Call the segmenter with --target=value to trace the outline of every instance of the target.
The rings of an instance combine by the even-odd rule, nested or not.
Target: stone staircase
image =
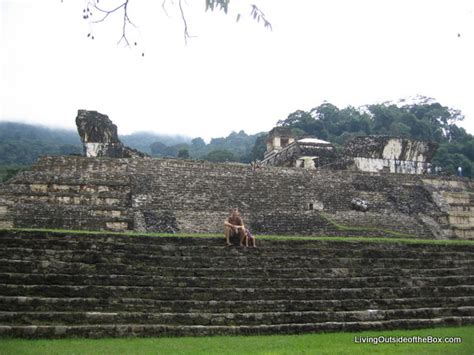
[[[10,183],[0,186],[0,228],[35,228],[107,230],[128,230],[133,224],[133,215],[129,209],[130,201],[130,194],[129,179],[119,174],[102,174],[100,171],[103,166],[94,161],[87,165],[90,171],[82,175],[76,171],[87,170],[85,166],[74,166],[66,172],[62,172],[65,176],[60,182],[57,178],[60,174],[59,170],[64,166],[47,164],[49,160],[42,160],[29,171],[23,172],[14,177],[14,183]]]
[[[440,225],[444,227],[446,235],[452,238],[461,239],[474,239],[474,184],[470,179],[446,180],[424,179],[424,184],[432,188],[432,193],[433,199],[444,214],[439,219]]]
[[[3,230],[0,235],[0,337],[97,337],[120,336],[165,336],[302,333],[306,332],[409,328],[474,324],[474,245],[409,243],[303,240],[258,240],[258,248],[223,247],[224,238],[130,236],[106,234],[77,234]]]
[[[0,187],[0,228],[22,228],[80,230],[91,230],[192,233],[222,233],[222,220],[228,217],[229,208],[238,207],[248,225],[256,234],[290,235],[363,236],[390,237],[403,234],[408,238],[431,239],[455,238],[457,233],[466,239],[473,230],[463,232],[470,217],[465,210],[458,211],[450,223],[456,223],[456,232],[452,230],[447,213],[434,200],[432,195],[440,195],[437,201],[450,207],[442,193],[467,194],[465,187],[449,185],[465,181],[449,177],[421,176],[405,174],[376,174],[347,171],[319,170],[309,171],[305,169],[270,167],[255,169],[243,164],[226,164],[187,160],[139,158],[132,159],[92,158],[69,156],[57,157],[45,156],[29,169],[18,174]],[[370,207],[367,212],[353,210],[351,200],[358,197],[369,202]],[[470,195],[455,196],[464,209],[468,207],[465,196],[472,197],[472,185]],[[351,228],[337,228],[334,223]],[[326,215],[333,223],[329,223],[321,214]],[[454,214],[454,200],[451,204]]]

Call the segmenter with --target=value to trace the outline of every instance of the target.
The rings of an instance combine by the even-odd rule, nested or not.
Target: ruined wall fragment
[[[422,141],[411,139],[386,136],[365,136],[361,137],[356,137],[347,142],[344,149],[344,155],[352,158],[354,162],[354,166],[357,170],[369,172],[384,172],[408,174],[422,174],[426,173],[430,167],[432,159],[437,149],[437,144],[433,142]]]
[[[84,155],[87,157],[104,157],[123,158],[144,157],[148,155],[123,145],[118,138],[117,127],[107,116],[95,111],[79,110],[76,119],[76,123],[79,135],[83,144]]]

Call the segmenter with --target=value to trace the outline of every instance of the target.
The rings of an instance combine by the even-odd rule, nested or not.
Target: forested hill
[[[34,163],[39,156],[44,155],[57,155],[80,154],[82,151],[82,145],[79,137],[76,131],[70,130],[46,128],[48,127],[12,122],[0,122],[0,165],[28,165]]]

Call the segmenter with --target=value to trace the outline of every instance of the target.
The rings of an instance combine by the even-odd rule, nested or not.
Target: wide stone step
[[[474,219],[474,206],[471,207],[461,206],[456,207],[450,206],[451,207],[448,213],[449,216],[466,217],[471,218],[471,220]]]
[[[75,325],[98,324],[128,324],[132,323],[145,324],[153,324],[223,326],[271,324],[280,324],[335,322],[348,322],[389,320],[400,319],[435,318],[452,316],[461,317],[474,317],[474,307],[458,307],[456,308],[429,308],[407,309],[377,310],[372,309],[366,310],[329,312],[325,311],[290,312],[226,313],[171,313],[115,312],[0,312],[0,324],[5,325]]]
[[[0,337],[45,338],[74,337],[88,337],[95,338],[104,337],[149,336],[157,337],[162,336],[193,336],[216,335],[253,335],[276,334],[298,334],[310,332],[379,330],[386,329],[410,329],[445,326],[458,326],[474,324],[474,317],[459,317],[451,316],[429,319],[403,319],[376,321],[354,322],[340,322],[277,324],[271,325],[261,324],[254,326],[193,326],[150,324],[146,325],[140,324],[120,324],[87,325],[67,326],[62,325],[52,326],[0,326]]]
[[[316,299],[337,300],[351,298],[370,299],[374,298],[441,297],[474,296],[474,285],[464,285],[440,287],[433,286],[402,288],[379,287],[365,288],[343,288],[339,289],[329,288],[242,288],[238,287],[232,288],[219,288],[163,287],[111,286],[87,286],[65,285],[22,285],[0,284],[0,295],[9,296],[71,297],[136,298],[169,300],[178,299],[188,299],[208,301],[218,299],[234,300],[259,299],[283,299],[287,298],[298,300]]]
[[[474,267],[450,267],[434,268],[430,265],[415,266],[410,268],[405,265],[393,265],[389,268],[383,267],[363,267],[359,266],[331,267],[324,266],[306,267],[265,267],[257,266],[250,268],[246,267],[239,269],[230,264],[220,268],[212,267],[174,267],[152,266],[144,264],[136,265],[116,263],[98,263],[94,264],[58,262],[51,262],[47,260],[39,261],[31,261],[0,259],[0,272],[7,273],[35,273],[52,274],[103,275],[118,274],[141,275],[207,277],[235,277],[237,270],[240,277],[257,275],[255,274],[284,278],[327,276],[351,276],[355,277],[372,276],[401,276],[410,277],[414,275],[425,276],[439,276],[474,275]]]
[[[178,248],[184,246],[209,247],[217,247],[224,246],[224,237],[174,237],[135,235],[112,234],[69,234],[54,232],[14,231],[0,230],[0,241],[7,243],[22,243],[25,245],[36,243],[54,246],[58,244],[75,245],[87,245],[91,244],[124,247],[136,247],[140,248],[164,246],[170,248]],[[422,249],[435,251],[458,250],[462,251],[467,249],[473,251],[474,247],[466,244],[454,244],[450,243],[444,244],[429,244],[421,242],[406,243],[390,242],[372,242],[349,240],[328,241],[317,237],[302,240],[298,239],[294,240],[282,239],[263,239],[259,241],[267,248],[275,247],[289,249],[324,248],[333,250],[337,249],[354,250],[355,245],[362,248],[381,250],[405,250],[409,251]]]
[[[94,264],[101,263],[119,263],[135,265],[178,267],[184,265],[190,268],[209,267],[224,267],[231,265],[239,269],[250,266],[271,267],[391,267],[396,265],[415,268],[421,267],[428,264],[434,267],[474,267],[474,259],[441,259],[435,258],[431,259],[403,258],[397,258],[343,257],[339,258],[327,257],[323,258],[298,256],[267,258],[260,258],[256,256],[244,255],[211,256],[207,255],[174,257],[175,256],[145,255],[129,255],[118,257],[112,254],[108,255],[98,252],[59,254],[24,257],[11,254],[9,260],[33,260],[37,262],[47,262],[51,264],[58,262]],[[4,260],[9,256],[3,255]]]
[[[102,207],[103,206],[116,206],[127,207],[129,206],[130,196],[129,192],[114,191],[110,192],[104,192],[100,194],[90,193],[68,193],[32,192],[26,193],[22,192],[10,191],[12,195],[18,198],[21,202],[17,203],[17,208],[19,209],[23,207],[22,211],[30,209],[37,209],[41,206],[48,206],[52,209],[60,207],[67,210],[71,210],[78,206]]]
[[[244,256],[250,258],[293,258],[297,257],[340,258],[348,257],[355,258],[395,258],[458,259],[460,260],[465,259],[470,260],[474,259],[474,252],[465,251],[451,252],[408,251],[404,250],[386,250],[368,249],[354,250],[320,249],[314,248],[310,249],[302,248],[298,250],[294,249],[272,248],[242,248],[229,250],[229,248],[222,247],[196,246],[171,247],[163,246],[151,247],[140,249],[132,247],[128,248],[124,247],[109,246],[98,249],[96,245],[90,245],[79,247],[72,245],[67,245],[68,248],[58,249],[57,245],[47,248],[43,246],[40,248],[34,248],[30,245],[21,246],[14,246],[6,245],[0,240],[3,248],[0,252],[0,258],[7,256],[11,258],[30,258],[40,256],[53,255],[63,257],[71,257],[80,253],[100,253],[104,257],[126,258],[132,255],[136,258],[147,259],[154,256],[175,257],[190,257],[198,255],[221,256]]]
[[[468,226],[454,225],[452,226],[454,234],[459,238],[469,240],[474,240],[474,226]]]
[[[443,190],[442,195],[449,205],[450,204],[458,204],[469,205],[470,203],[470,193],[466,192],[458,192],[444,191]]]
[[[449,208],[448,212],[451,211],[473,211],[474,209],[474,204],[468,204],[470,205],[451,203],[453,204],[449,204]]]
[[[363,309],[388,309],[456,307],[472,306],[474,302],[474,296],[454,297],[423,297],[401,298],[361,299],[323,300],[301,300],[285,299],[275,300],[259,299],[230,301],[226,300],[212,300],[208,301],[188,300],[161,300],[137,298],[80,298],[76,297],[62,298],[17,296],[0,296],[0,310],[4,311],[69,312],[79,310],[101,312],[165,312],[169,313],[192,312],[203,312],[224,313],[239,312],[243,313],[254,312],[291,312],[314,311],[349,311]]]
[[[173,237],[131,236],[116,234],[103,235],[99,234],[71,234],[13,231],[0,231],[0,243],[7,245],[11,243],[19,246],[32,247],[36,244],[41,245],[45,248],[59,249],[63,246],[69,246],[74,245],[74,248],[89,248],[93,246],[101,249],[101,245],[112,247],[133,248],[144,251],[162,247],[174,249],[185,246],[210,247],[221,247],[224,243],[224,238],[211,238]],[[281,250],[310,249],[344,250],[353,251],[361,249],[382,251],[380,250],[404,250],[411,252],[421,250],[427,252],[467,251],[474,252],[474,245],[448,244],[405,243],[383,242],[345,241],[327,241],[315,238],[308,240],[261,240],[257,242],[262,245],[262,249],[276,248]]]
[[[272,278],[256,273],[250,277],[182,277],[151,275],[144,276],[138,275],[81,275],[59,274],[33,274],[11,273],[0,273],[0,283],[6,284],[29,285],[43,284],[48,285],[78,285],[125,286],[181,287],[209,288],[214,287],[224,288],[233,287],[250,288],[254,287],[299,288],[308,286],[315,287],[340,288],[386,287],[440,286],[474,285],[474,276],[409,277],[391,276],[365,277],[325,277],[287,278]]]

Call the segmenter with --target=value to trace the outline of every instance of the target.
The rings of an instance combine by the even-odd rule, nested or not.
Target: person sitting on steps
[[[238,245],[243,246],[243,242],[245,238],[245,228],[244,223],[237,208],[231,210],[229,217],[224,221],[224,230],[225,238],[227,246],[231,246],[230,238],[235,235],[239,236],[240,244]]]
[[[248,247],[249,245],[249,240],[250,242],[250,246],[254,246],[252,247],[256,248],[256,241],[255,236],[251,233],[249,229],[245,227],[244,232],[245,230],[245,246]]]

